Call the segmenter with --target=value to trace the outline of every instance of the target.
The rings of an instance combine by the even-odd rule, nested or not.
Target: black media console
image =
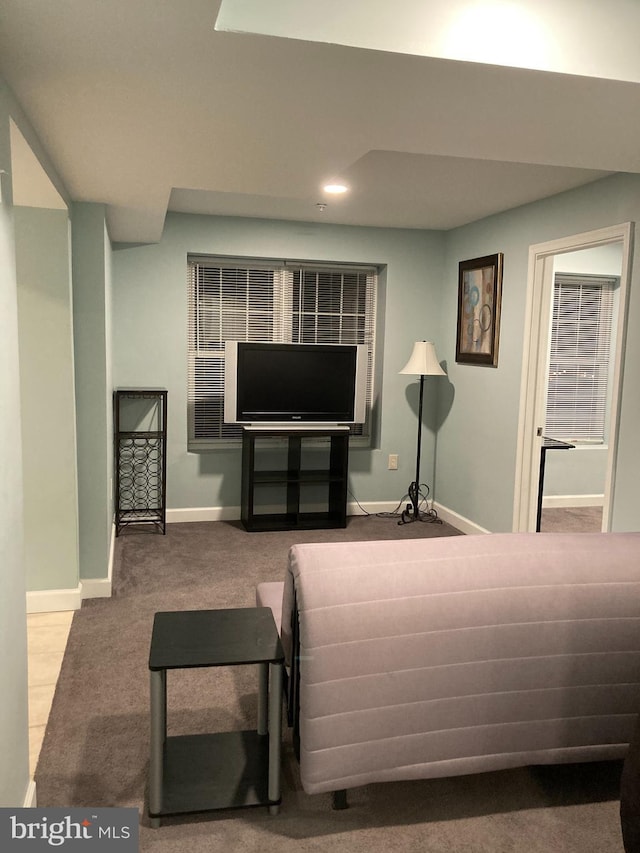
[[[241,505],[241,520],[247,531],[332,528],[345,527],[346,523],[349,430],[348,426],[306,427],[286,427],[248,426],[243,428]]]

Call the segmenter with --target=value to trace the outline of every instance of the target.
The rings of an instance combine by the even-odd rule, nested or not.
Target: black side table
[[[536,525],[536,532],[540,532],[541,528],[544,481],[546,458],[546,452],[549,450],[563,450],[574,449],[575,445],[545,436],[542,436],[541,452],[539,473],[538,494]]]
[[[280,801],[280,769],[282,690],[284,655],[271,609],[261,608],[164,612],[155,613],[149,659],[151,732],[149,782],[149,815],[152,826],[158,827],[162,816],[244,806],[267,805],[272,814],[278,814]],[[259,668],[258,713],[257,731],[241,731],[167,737],[167,669],[257,664]]]

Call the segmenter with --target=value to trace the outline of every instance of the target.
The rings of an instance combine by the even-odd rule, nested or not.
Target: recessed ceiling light
[[[348,191],[348,187],[344,184],[340,183],[331,183],[324,185],[323,190],[328,193],[333,194],[340,194],[344,193]]]

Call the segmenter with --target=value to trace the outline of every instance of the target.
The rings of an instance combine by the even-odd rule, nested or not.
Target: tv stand
[[[346,527],[346,515],[349,432],[348,426],[308,427],[293,425],[289,427],[249,426],[243,428],[242,458],[241,521],[247,531],[265,531]]]

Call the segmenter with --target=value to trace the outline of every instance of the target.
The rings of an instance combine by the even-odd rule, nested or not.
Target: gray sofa
[[[341,790],[374,782],[467,774],[527,765],[624,758],[640,706],[640,533],[617,534],[482,534],[478,535],[416,540],[294,545],[284,582],[259,585],[257,603],[273,607],[288,659],[290,720],[298,738],[302,786],[308,794]]]

